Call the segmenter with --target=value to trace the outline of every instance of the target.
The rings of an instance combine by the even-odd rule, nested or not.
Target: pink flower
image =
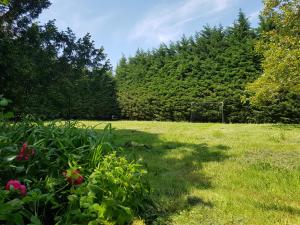
[[[70,169],[68,170],[63,172],[63,176],[66,177],[67,181],[71,184],[78,185],[82,183],[84,179],[84,177],[80,174],[80,170],[78,169]]]
[[[27,190],[25,185],[20,185],[20,189],[19,189],[22,196],[25,196],[27,194]]]
[[[10,192],[11,189],[20,191],[20,194],[23,196],[25,196],[27,192],[26,187],[26,186],[21,184],[20,181],[16,180],[9,180],[6,185],[6,190],[9,190]]]

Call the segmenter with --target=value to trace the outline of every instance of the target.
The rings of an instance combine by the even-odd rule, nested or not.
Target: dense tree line
[[[33,22],[43,10],[51,4],[48,0],[11,0],[8,5],[1,4],[0,31],[0,93],[13,101],[13,110],[17,115],[28,114],[32,114],[47,118],[111,118],[112,115],[117,113],[115,82],[112,75],[111,66],[104,53],[104,48],[96,49],[90,35],[88,34],[81,38],[77,39],[74,34],[69,28],[65,31],[59,31],[55,25],[53,20],[44,25]]]
[[[116,72],[116,76],[118,87],[118,97],[123,115],[131,119],[185,120],[189,120],[192,109],[197,111],[197,118],[201,121],[220,121],[220,103],[224,102],[224,112],[228,121],[235,122],[246,122],[250,116],[248,105],[241,102],[241,98],[246,84],[257,79],[261,72],[260,58],[254,50],[254,43],[256,39],[256,34],[250,26],[245,16],[241,11],[237,20],[232,27],[228,28],[207,26],[200,32],[189,38],[183,37],[178,42],[167,45],[163,44],[157,49],[147,52],[139,50],[134,57],[121,59]]]
[[[212,121],[221,121],[222,105],[224,104],[223,112],[227,122],[299,122],[299,96],[287,95],[277,104],[272,104],[252,107],[247,99],[248,94],[245,90],[246,85],[253,82],[262,74],[261,62],[263,57],[255,49],[255,44],[264,28],[252,29],[246,17],[241,11],[233,25],[227,28],[205,26],[202,31],[191,37],[183,37],[177,42],[168,45],[162,44],[159,48],[147,51],[138,50],[134,56],[127,58],[123,57],[118,64],[116,75],[119,102],[122,115],[128,119],[151,120],[194,120],[207,122]],[[263,27],[272,26],[266,22]]]
[[[139,49],[134,56],[121,59],[116,69],[116,75],[112,76],[112,69],[103,48],[97,49],[89,34],[78,39],[70,29],[59,31],[54,22],[50,21],[43,25],[34,22],[43,10],[51,5],[49,0],[1,0],[0,5],[0,94],[13,101],[12,108],[16,115],[34,114],[49,119],[57,118],[100,119],[107,119],[116,114],[121,118],[144,120],[190,120],[208,122],[220,122],[223,114],[226,122],[300,122],[299,55],[299,22],[300,0],[266,0],[259,27],[254,29],[241,11],[232,26],[226,28],[205,26],[201,31],[190,37],[183,36],[179,41],[161,45],[156,49],[146,51]]]

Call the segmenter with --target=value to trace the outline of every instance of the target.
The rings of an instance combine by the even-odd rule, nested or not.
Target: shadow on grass
[[[299,217],[300,213],[300,209],[287,205],[284,205],[272,203],[270,204],[261,204],[257,205],[257,207],[263,209],[263,210],[274,211],[279,211],[291,214],[292,215],[298,215]]]
[[[194,206],[200,205],[203,207],[213,207],[212,203],[208,202],[193,194],[193,190],[200,190],[212,188],[211,178],[203,172],[203,164],[211,162],[221,162],[228,158],[227,151],[229,147],[224,145],[212,146],[208,146],[206,143],[196,144],[177,142],[171,142],[164,140],[157,134],[144,132],[136,130],[124,129],[113,129],[114,145],[122,147],[126,150],[124,153],[127,158],[138,161],[144,165],[148,171],[148,177],[153,193],[154,198],[160,207],[155,216],[160,218],[158,224],[164,224],[172,214],[188,209]]]

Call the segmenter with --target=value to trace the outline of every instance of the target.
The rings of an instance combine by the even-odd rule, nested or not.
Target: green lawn
[[[153,122],[119,121],[113,123],[115,145],[125,147],[127,156],[141,161],[147,168],[150,183],[153,189],[153,195],[162,206],[156,224],[189,224],[193,225],[206,224],[216,225],[221,224],[276,224],[280,225],[287,224],[300,224],[300,126],[292,125],[210,124],[177,123],[165,122]],[[99,122],[84,122],[89,125],[94,125]],[[97,128],[101,129],[105,124],[100,124]]]

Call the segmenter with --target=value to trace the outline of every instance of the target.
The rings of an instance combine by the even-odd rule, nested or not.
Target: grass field
[[[274,225],[293,224],[300,224],[300,126],[292,125],[257,125],[235,124],[195,124],[187,123],[118,121],[112,122],[115,144],[126,149],[126,155],[139,161],[146,166],[149,172],[148,177],[153,190],[153,195],[162,207],[155,224],[209,224],[213,225],[224,224],[270,224]],[[89,125],[94,125],[99,122],[84,122]],[[97,128],[101,129],[104,125],[100,124]]]

